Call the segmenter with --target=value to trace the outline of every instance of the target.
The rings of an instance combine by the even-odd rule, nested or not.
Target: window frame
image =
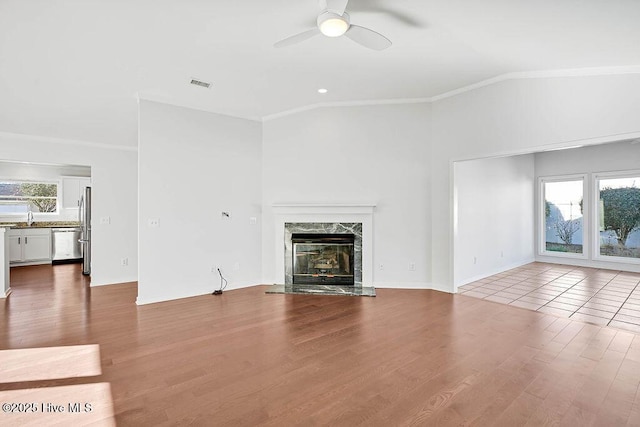
[[[60,180],[50,179],[27,179],[5,178],[0,178],[0,182],[5,183],[10,183],[23,184],[21,183],[35,184],[56,185],[56,194],[55,198],[56,202],[56,210],[52,212],[33,212],[34,215],[41,216],[48,216],[59,215],[61,207],[60,205],[61,201],[61,184]],[[5,196],[0,196],[0,204],[24,204],[24,200],[12,199],[6,199]],[[18,217],[25,216],[27,213],[17,212],[0,212],[0,217]],[[53,199],[53,197],[35,197],[33,198],[49,199]]]
[[[640,169],[636,170],[627,170],[615,171],[597,172],[592,174],[592,178],[593,202],[590,209],[594,219],[591,228],[591,232],[594,237],[592,244],[592,259],[595,261],[620,263],[629,264],[640,264],[640,258],[601,255],[600,250],[599,210],[600,190],[600,180],[605,179],[630,178],[636,177],[640,178]]]
[[[590,196],[588,190],[588,174],[582,172],[581,174],[542,176],[538,178],[538,206],[537,210],[538,216],[538,230],[537,234],[538,250],[538,255],[543,256],[574,259],[589,260],[590,236],[588,231],[590,228]],[[582,181],[582,198],[583,202],[582,217],[582,229],[580,230],[582,234],[582,253],[577,253],[550,251],[546,250],[546,244],[545,185],[546,183],[561,182],[567,181]]]

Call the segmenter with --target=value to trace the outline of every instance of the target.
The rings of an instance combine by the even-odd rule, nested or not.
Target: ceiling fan
[[[375,50],[383,50],[391,46],[392,42],[384,36],[368,28],[351,24],[349,15],[345,11],[349,0],[319,0],[319,4],[321,11],[317,18],[317,27],[289,37],[282,40],[274,44],[274,47],[279,48],[293,45],[299,43],[317,35],[322,34],[328,37],[334,37],[345,36],[365,47]]]

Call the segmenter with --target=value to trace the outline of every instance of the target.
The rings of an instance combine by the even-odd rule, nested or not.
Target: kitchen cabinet
[[[84,191],[84,188],[91,185],[90,177],[62,177],[62,208],[78,208]]]
[[[9,232],[9,261],[12,263],[26,263],[51,262],[51,230],[48,228],[35,228],[33,229],[11,229]]]

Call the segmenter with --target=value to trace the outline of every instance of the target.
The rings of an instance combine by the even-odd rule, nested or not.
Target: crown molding
[[[262,121],[264,122],[307,111],[321,108],[336,107],[347,107],[368,106],[391,105],[413,104],[426,103],[430,103],[430,98],[401,98],[397,99],[364,100],[356,101],[345,101],[327,102],[311,104],[306,106],[291,109],[269,115],[263,116]]]
[[[0,138],[7,139],[11,139],[21,141],[44,142],[49,143],[71,145],[105,149],[136,152],[138,151],[137,147],[128,146],[79,140],[53,137],[6,132],[0,131]]]
[[[576,77],[587,77],[613,75],[634,74],[640,74],[640,65],[631,65],[633,66],[600,67],[569,69],[547,70],[518,72],[506,73],[465,86],[430,97],[418,98],[375,100],[351,101],[318,103],[291,109],[276,113],[267,115],[262,117],[263,122],[285,117],[303,112],[321,108],[338,107],[368,106],[425,103],[431,103],[455,96],[481,88],[502,82],[512,80],[540,79],[547,78]]]
[[[512,80],[540,79],[547,78],[576,77],[587,77],[613,75],[634,74],[640,74],[640,64],[634,66],[612,67],[582,68],[574,69],[545,70],[507,73],[456,89],[437,95],[430,97],[428,102],[433,102],[459,95],[460,94],[505,81]]]
[[[220,112],[197,105],[184,102],[176,102],[168,97],[138,92],[135,96],[138,104],[142,101],[147,101],[194,110],[228,117],[236,119],[240,119],[258,122],[262,122],[262,118],[258,117],[250,116],[235,115],[223,112]]]

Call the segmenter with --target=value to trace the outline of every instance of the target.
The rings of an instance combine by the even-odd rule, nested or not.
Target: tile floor
[[[534,262],[521,267],[503,272],[459,287],[458,292],[464,295],[557,315],[600,325],[606,325],[640,333],[640,273],[635,273]]]

